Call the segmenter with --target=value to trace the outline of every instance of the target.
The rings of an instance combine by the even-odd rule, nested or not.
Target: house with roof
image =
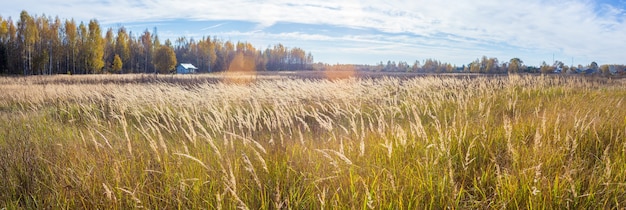
[[[180,63],[176,68],[176,73],[179,74],[192,74],[196,73],[197,68],[193,65],[189,63]]]

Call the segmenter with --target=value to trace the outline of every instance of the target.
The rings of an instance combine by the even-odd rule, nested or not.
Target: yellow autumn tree
[[[177,61],[175,53],[173,49],[169,46],[165,45],[166,46],[160,46],[155,52],[155,54],[153,58],[153,64],[158,72],[163,74],[170,73],[172,69],[173,70],[177,63]]]
[[[110,73],[120,73],[122,69],[123,65],[123,63],[119,55],[117,54],[115,54],[112,65],[112,72]]]
[[[86,50],[85,55],[87,58],[86,62],[87,68],[91,73],[101,73],[102,69],[104,66],[104,42],[98,21],[94,19],[89,22],[89,31],[85,48]]]

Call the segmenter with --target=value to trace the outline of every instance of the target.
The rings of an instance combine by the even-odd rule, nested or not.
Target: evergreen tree
[[[8,40],[9,30],[9,24],[7,20],[3,20],[3,19],[0,15],[0,74],[5,74],[9,72],[9,56],[8,58],[9,51],[8,44],[9,38]]]

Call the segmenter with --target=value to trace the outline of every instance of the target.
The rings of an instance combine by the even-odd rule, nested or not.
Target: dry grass
[[[341,79],[337,80],[251,77],[239,80],[220,75],[212,79],[207,76],[163,76],[160,80],[149,75],[129,76],[109,76],[72,76],[0,78],[0,178],[0,207],[17,208],[84,208],[88,209],[165,208],[257,209],[304,208],[392,208],[411,209],[434,208],[623,208],[626,203],[626,141],[626,111],[623,107],[626,91],[625,81],[582,77],[521,76],[465,78],[461,77],[429,76],[415,78]]]

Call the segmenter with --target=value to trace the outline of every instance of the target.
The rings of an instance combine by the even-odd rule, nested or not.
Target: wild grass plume
[[[240,81],[202,76],[166,76],[160,79],[144,76],[97,76],[10,77],[0,78],[0,175],[0,207],[33,209],[48,208],[121,209],[134,208],[233,209],[330,208],[334,209],[517,208],[599,209],[624,208],[626,204],[626,108],[626,81],[587,77],[527,76],[522,75],[473,77],[429,76],[410,78],[353,78],[332,80],[278,77]]]

